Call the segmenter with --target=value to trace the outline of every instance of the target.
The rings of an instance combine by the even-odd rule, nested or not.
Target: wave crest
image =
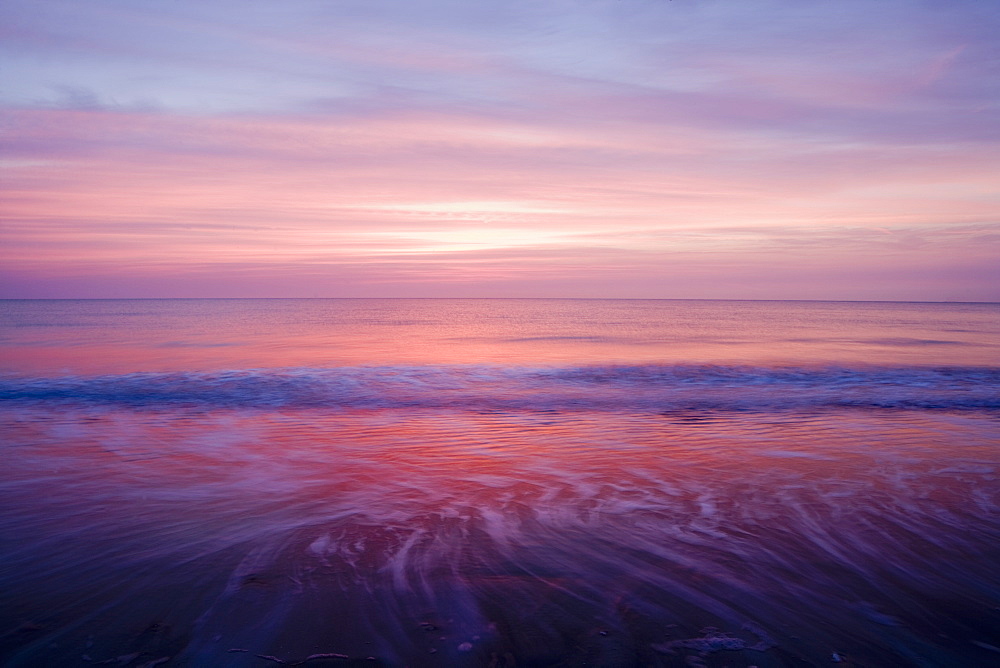
[[[23,404],[109,405],[145,409],[172,408],[183,406],[214,408],[424,408],[431,409],[564,411],[568,410],[643,411],[715,410],[754,411],[834,408],[982,410],[1000,408],[1000,369],[976,367],[763,367],[700,365],[640,365],[535,368],[482,366],[416,366],[267,369],[174,373],[134,373],[119,375],[39,377],[0,376],[0,402]]]

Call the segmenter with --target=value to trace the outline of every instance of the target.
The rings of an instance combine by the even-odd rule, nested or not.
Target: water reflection
[[[384,410],[376,411],[126,411],[95,408],[4,413],[4,430],[15,448],[0,493],[9,512],[3,520],[10,629],[0,645],[10,665],[69,665],[113,659],[136,667],[170,656],[170,665],[252,666],[309,659],[307,665],[620,665],[827,665],[834,651],[859,665],[986,665],[1000,624],[998,609],[995,417],[941,413],[633,414]]]
[[[109,373],[274,367],[320,367],[374,364],[545,364],[683,362],[742,364],[812,364],[835,360],[840,363],[995,365],[1000,337],[1000,304],[956,304],[662,300],[438,299],[320,299],[316,300],[244,299],[240,300],[103,300],[0,301],[0,323],[4,327],[0,351],[6,369],[27,372]]]

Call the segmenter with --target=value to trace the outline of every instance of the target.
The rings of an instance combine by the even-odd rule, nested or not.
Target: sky
[[[0,298],[257,297],[559,297],[1000,301],[1000,2],[982,0],[235,0],[4,0],[0,7]]]

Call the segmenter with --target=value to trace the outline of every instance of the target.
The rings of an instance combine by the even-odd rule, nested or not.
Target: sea
[[[146,300],[4,300],[0,307],[0,665],[24,667],[513,666],[652,666],[758,668],[785,666],[1000,666],[1000,303],[524,299],[150,299]]]

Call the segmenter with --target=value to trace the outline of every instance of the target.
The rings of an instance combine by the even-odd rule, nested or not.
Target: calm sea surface
[[[992,666],[1000,658],[1000,304],[611,300],[357,300],[0,300],[0,664],[7,666],[497,666]]]

